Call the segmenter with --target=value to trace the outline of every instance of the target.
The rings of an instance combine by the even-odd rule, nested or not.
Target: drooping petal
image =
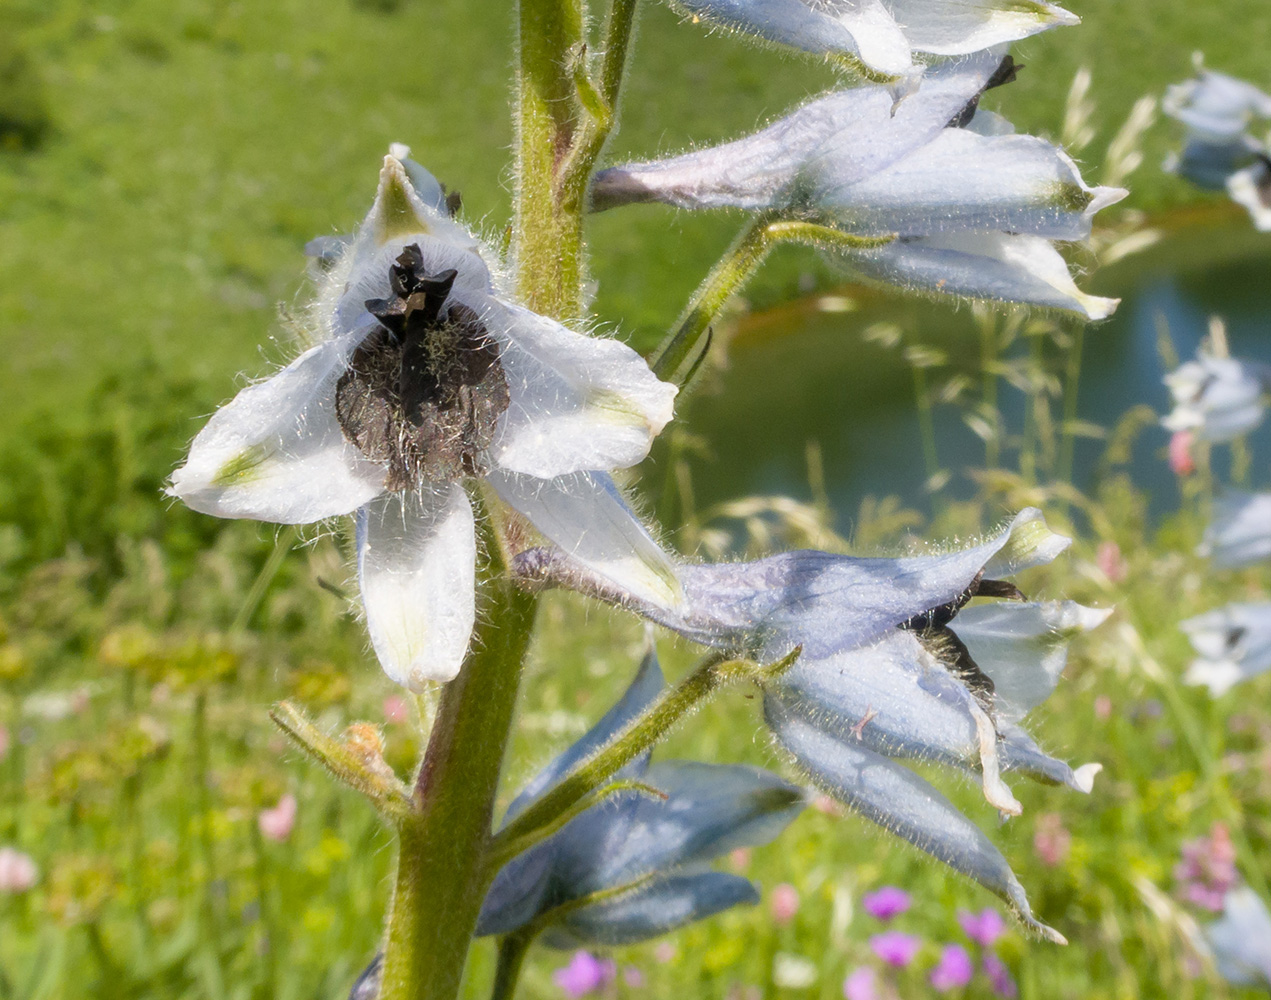
[[[625,468],[640,462],[647,454],[652,440],[672,417],[676,386],[658,380],[638,354],[620,341],[578,334],[554,320],[518,306],[489,302],[480,314],[489,331],[500,341],[500,356],[511,394],[511,405],[501,421],[491,457],[507,471],[548,479],[581,471]]]
[[[366,460],[345,437],[335,415],[334,388],[359,333],[331,340],[310,349],[273,377],[242,390],[231,402],[219,409],[194,439],[186,463],[173,473],[169,493],[199,512],[230,518],[249,518],[291,524],[307,523],[351,512],[380,494],[387,474],[383,466]]]
[[[1222,918],[1204,927],[1204,934],[1213,952],[1220,973],[1232,984],[1271,986],[1271,912],[1253,890],[1247,887],[1242,887],[1226,893]]]
[[[790,752],[819,787],[855,811],[989,889],[1005,901],[1024,924],[1047,939],[1063,943],[1062,935],[1034,919],[1022,887],[1000,852],[979,829],[930,784],[906,768],[849,741],[838,740],[783,709],[780,702],[769,700],[765,706],[768,720],[782,746]]]
[[[876,173],[931,140],[974,101],[1002,63],[1002,52],[990,49],[929,70],[920,89],[893,110],[894,96],[885,86],[870,86],[834,93],[815,100],[752,135],[733,142],[650,163],[625,165],[600,172],[592,183],[593,204],[598,210],[631,203],[656,201],[691,209],[730,207],[752,209],[792,207],[804,197],[801,178],[825,173],[831,161],[837,182],[846,186]]]
[[[487,478],[503,500],[527,517],[538,531],[561,550],[567,559],[599,577],[606,585],[638,602],[673,611],[683,604],[683,592],[674,563],[628,507],[610,476],[600,473],[579,473],[546,480],[496,470]]]
[[[998,727],[1000,739],[998,754],[1003,771],[1020,773],[1034,780],[1054,784],[1061,784],[1084,794],[1089,794],[1093,788],[1094,779],[1103,769],[1100,763],[1087,763],[1074,769],[1066,763],[1044,753],[1032,738],[1021,728],[1009,723],[1001,722]]]
[[[1184,679],[1188,684],[1206,685],[1215,697],[1221,696],[1236,683],[1271,669],[1271,602],[1233,603],[1180,622],[1180,627],[1188,636],[1199,657],[1189,667]]]
[[[1168,87],[1161,103],[1164,112],[1187,126],[1191,136],[1201,141],[1214,144],[1230,142],[1243,134],[1253,118],[1271,118],[1271,97],[1249,83],[1224,74],[1202,69],[1196,78]]]
[[[1198,554],[1212,559],[1216,567],[1223,569],[1243,568],[1271,558],[1271,493],[1249,493],[1241,491],[1231,491],[1215,499],[1212,510],[1212,520],[1206,527]]]
[[[903,237],[969,230],[997,230],[1023,232],[1052,239],[1079,240],[1089,236],[1092,214],[1126,196],[1124,189],[1088,188],[1071,158],[1053,144],[1029,135],[983,135],[968,129],[944,129],[926,144],[881,170],[859,180],[843,180],[839,167],[848,157],[821,157],[818,168],[808,179],[810,203],[833,216],[847,231],[866,235],[898,234]]]
[[[951,627],[968,647],[976,663],[995,683],[995,710],[1007,721],[1017,721],[1052,694],[1066,663],[1068,642],[1075,636],[1098,626],[1111,614],[1111,609],[1093,609],[1068,601],[1047,602],[994,602],[970,605],[959,612]]]
[[[565,949],[577,947],[618,947],[642,942],[712,916],[737,905],[753,905],[759,901],[759,892],[747,878],[720,872],[704,872],[671,876],[627,893],[571,911],[542,936],[543,943],[554,948]]]
[[[1052,27],[1079,24],[1081,19],[1057,5],[1037,0],[907,0],[887,0],[887,4],[896,20],[902,25],[913,49],[937,55],[952,55],[976,51],[1006,42],[1016,41]]]
[[[1230,197],[1248,211],[1256,229],[1261,232],[1271,231],[1271,161],[1264,155],[1251,165],[1234,173],[1226,179],[1226,186]]]
[[[951,294],[990,301],[1015,302],[1077,313],[1093,321],[1110,317],[1120,300],[1087,295],[1077,288],[1060,253],[1043,237],[1001,232],[958,232],[908,239],[899,239],[879,248],[835,255],[835,259],[851,272],[871,280],[925,294]]]
[[[386,673],[396,682],[418,692],[430,682],[448,681],[457,675],[466,653],[475,617],[475,527],[471,504],[461,484],[440,486],[435,492],[410,492],[385,495],[360,509],[357,520],[358,573],[361,595],[373,647]]]
[[[575,766],[607,743],[650,705],[662,690],[665,684],[655,648],[650,638],[649,646],[635,677],[623,695],[587,733],[554,759],[528,782],[509,806],[504,820],[505,824],[513,819],[551,788]]]

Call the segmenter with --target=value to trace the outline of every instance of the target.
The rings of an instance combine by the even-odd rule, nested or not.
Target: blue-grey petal
[[[998,747],[999,757],[1003,771],[1020,773],[1040,782],[1063,785],[1087,795],[1092,790],[1094,777],[1103,768],[1098,764],[1086,764],[1074,769],[1066,763],[1050,756],[1041,749],[1027,732],[1017,726],[1007,723],[999,723],[1001,741]]]
[[[862,815],[989,889],[1005,901],[1024,924],[1047,939],[1063,942],[1062,936],[1033,917],[1022,887],[1000,852],[976,825],[927,782],[908,769],[866,749],[825,734],[794,714],[784,711],[779,701],[773,700],[766,704],[768,720],[778,739],[823,790]]]
[[[542,942],[556,948],[621,946],[641,942],[714,915],[736,905],[758,903],[760,896],[754,885],[748,879],[725,873],[708,872],[673,876],[609,900],[582,907],[568,914],[561,923],[553,926],[543,935]]]

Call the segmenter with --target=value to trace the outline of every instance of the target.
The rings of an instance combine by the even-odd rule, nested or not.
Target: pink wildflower
[[[889,965],[899,968],[907,967],[916,955],[921,945],[921,939],[899,931],[889,931],[870,937],[869,945],[877,957]]]
[[[988,908],[977,914],[962,909],[958,913],[958,920],[962,929],[971,940],[986,948],[991,947],[1004,932],[1005,928],[1004,920],[996,910]]]
[[[856,969],[845,979],[843,987],[843,995],[846,1000],[881,1000],[875,971],[867,965]]]
[[[641,989],[646,985],[646,981],[643,971],[634,966],[628,966],[623,969],[623,981],[628,988],[637,989]]]
[[[969,983],[974,974],[974,967],[971,957],[967,951],[959,945],[951,944],[942,949],[940,960],[929,976],[931,984],[939,992],[946,992],[964,987]]]
[[[33,859],[28,855],[10,847],[0,848],[0,893],[20,894],[29,890],[38,882],[39,872]]]
[[[1182,895],[1187,901],[1215,913],[1223,911],[1225,894],[1238,883],[1239,879],[1235,864],[1236,856],[1227,826],[1215,821],[1208,836],[1185,842],[1182,848],[1182,861],[1175,867],[1174,875]]]
[[[282,796],[274,807],[260,811],[257,818],[261,834],[268,839],[280,843],[288,839],[293,829],[298,809],[298,803],[294,795],[289,793]]]
[[[1127,569],[1121,550],[1115,541],[1105,540],[1099,544],[1096,554],[1096,564],[1111,583],[1118,583],[1125,579]]]
[[[404,698],[395,693],[384,698],[382,705],[383,714],[388,723],[402,723],[408,721],[410,716],[409,708]]]
[[[897,887],[885,886],[874,892],[866,894],[862,900],[863,907],[868,914],[879,920],[887,921],[907,911],[911,904],[911,899],[908,893]]]
[[[789,924],[797,914],[800,906],[800,895],[795,887],[787,883],[781,883],[773,888],[770,903],[770,908],[773,920],[779,926],[784,926]]]
[[[986,952],[982,958],[982,968],[996,995],[1010,1000],[1018,995],[1018,991],[1015,981],[1006,966],[994,952]]]
[[[1039,816],[1036,821],[1033,841],[1035,850],[1040,860],[1048,867],[1055,867],[1061,864],[1067,859],[1072,844],[1072,836],[1063,823],[1062,817],[1056,813],[1047,813]]]
[[[613,960],[600,960],[585,950],[575,952],[569,964],[555,971],[552,976],[553,981],[568,997],[576,999],[599,991],[615,978],[616,968]]]
[[[6,757],[10,746],[10,737],[8,729],[4,726],[0,724],[0,762]]]
[[[1096,697],[1094,704],[1094,711],[1096,718],[1102,721],[1106,721],[1111,718],[1114,706],[1111,698],[1106,695],[1100,695]]]
[[[654,946],[654,959],[660,964],[668,964],[674,961],[678,956],[678,949],[672,942],[663,940]]]
[[[729,855],[729,863],[733,870],[739,872],[744,872],[749,866],[751,859],[751,852],[749,848],[741,847],[733,850]]]
[[[1195,472],[1196,468],[1191,452],[1191,448],[1194,441],[1194,432],[1186,430],[1176,431],[1171,437],[1168,448],[1170,467],[1175,474],[1180,477],[1189,475]]]

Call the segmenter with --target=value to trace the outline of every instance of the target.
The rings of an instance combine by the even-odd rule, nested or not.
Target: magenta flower
[[[890,886],[885,886],[875,892],[866,894],[861,901],[866,912],[877,919],[887,921],[907,911],[911,904],[911,899],[908,893],[898,887]]]
[[[583,949],[575,952],[569,964],[555,971],[552,976],[553,981],[569,998],[580,998],[589,994],[596,993],[614,979],[616,972],[615,963],[611,960],[601,960]]]
[[[969,983],[974,973],[974,966],[970,955],[961,945],[949,944],[942,950],[940,960],[930,974],[931,985],[940,992],[946,992],[964,987]]]
[[[958,914],[959,924],[968,937],[985,948],[991,947],[1004,932],[1005,926],[1003,919],[997,911],[989,907],[977,914],[961,909]]]
[[[922,943],[918,937],[898,931],[888,931],[871,937],[869,943],[876,956],[888,965],[899,968],[907,967],[916,955]]]
[[[1018,990],[1015,982],[1006,966],[994,952],[986,952],[982,958],[982,968],[991,985],[995,995],[1010,1000],[1018,996]]]
[[[877,976],[874,970],[867,966],[856,968],[846,979],[843,986],[843,995],[846,1000],[880,1000],[881,995],[878,988]]]

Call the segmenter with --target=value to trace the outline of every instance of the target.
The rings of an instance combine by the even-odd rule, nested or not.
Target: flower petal
[[[1006,42],[1015,41],[1052,27],[1079,24],[1080,19],[1061,7],[1037,0],[886,0],[891,12],[901,25],[913,49],[938,55],[953,55],[975,51]]]
[[[580,947],[618,947],[642,942],[712,916],[736,905],[752,905],[759,902],[759,892],[747,878],[720,872],[705,872],[672,876],[622,895],[573,910],[546,931],[541,941],[548,946],[561,949]]]
[[[1265,396],[1271,380],[1271,368],[1263,364],[1230,357],[1217,357],[1202,353],[1195,359],[1183,364],[1162,379],[1170,390],[1174,405],[1172,411],[1161,420],[1162,426],[1171,431],[1192,430],[1199,440],[1226,443],[1258,427],[1265,414]]]
[[[884,86],[860,87],[819,97],[755,134],[729,143],[654,162],[609,168],[596,176],[591,192],[597,210],[637,202],[656,201],[692,209],[731,207],[751,209],[791,207],[805,196],[801,178],[825,175],[831,168],[838,184],[850,185],[888,166],[934,138],[977,97],[1002,63],[1003,52],[991,49],[930,69],[917,93],[895,106],[892,92]]]
[[[1081,240],[1089,235],[1093,213],[1125,196],[1124,189],[1087,188],[1075,163],[1059,147],[1029,135],[982,135],[966,129],[944,129],[931,141],[886,168],[858,181],[844,183],[839,174],[840,159],[822,159],[822,171],[812,179],[811,202],[830,213],[843,227],[857,234],[915,236],[963,230],[1002,230],[1064,240]]]
[[[464,489],[457,483],[438,488],[437,492],[414,492],[386,495],[360,509],[357,520],[358,580],[372,643],[385,672],[396,682],[418,692],[430,682],[447,681],[457,675],[467,650],[474,622],[476,543],[472,508]]]
[[[1263,232],[1271,231],[1271,161],[1264,156],[1250,166],[1238,171],[1227,178],[1226,186],[1230,196],[1235,202],[1246,208],[1257,230]]]
[[[1212,696],[1219,697],[1237,683],[1271,669],[1271,601],[1230,604],[1183,621],[1180,625],[1200,657],[1191,664],[1184,678],[1186,683],[1208,685]]]
[[[1066,664],[1068,643],[1074,636],[1099,626],[1111,613],[1111,609],[1093,609],[1068,601],[1054,602],[994,602],[970,605],[959,612],[952,624],[953,630],[967,646],[975,662],[995,684],[994,703],[999,716],[1008,721],[1016,722],[1052,693]]]
[[[1245,886],[1228,892],[1225,896],[1222,918],[1204,927],[1205,936],[1214,953],[1220,973],[1232,984],[1271,986],[1271,912],[1253,890]]]
[[[1206,526],[1202,543],[1198,549],[1198,554],[1212,558],[1215,567],[1222,569],[1238,569],[1255,564],[1271,557],[1271,493],[1252,493],[1233,491],[1214,499],[1211,522]]]
[[[958,232],[894,241],[880,248],[835,255],[835,259],[850,271],[871,280],[925,294],[951,294],[992,301],[1015,302],[1078,313],[1093,321],[1111,316],[1120,300],[1090,296],[1078,290],[1069,273],[1065,260],[1043,237],[995,232],[980,233]]]
[[[660,548],[625,502],[610,476],[598,473],[579,473],[546,480],[496,470],[487,478],[503,500],[527,517],[539,532],[562,550],[564,555],[633,601],[672,610],[680,607],[684,597],[675,566],[668,554]]]
[[[381,493],[386,473],[383,467],[365,459],[353,444],[347,442],[335,415],[334,388],[357,335],[333,339],[310,349],[273,377],[242,390],[232,401],[217,411],[194,439],[186,463],[174,472],[168,492],[199,512],[230,518],[251,518],[282,523],[305,523],[351,512]]]
[[[1062,935],[1034,919],[1020,883],[999,851],[978,828],[930,784],[911,771],[867,749],[822,733],[803,719],[784,710],[780,702],[769,700],[765,706],[766,716],[780,743],[790,752],[819,787],[855,811],[989,889],[1006,902],[1024,924],[1043,937],[1063,944]]]
[[[491,452],[496,463],[506,470],[547,479],[580,471],[625,468],[640,462],[647,455],[651,442],[672,417],[676,386],[658,380],[638,354],[620,341],[578,334],[554,320],[518,306],[489,302],[481,316],[492,334],[500,341],[501,357],[512,399]]]

